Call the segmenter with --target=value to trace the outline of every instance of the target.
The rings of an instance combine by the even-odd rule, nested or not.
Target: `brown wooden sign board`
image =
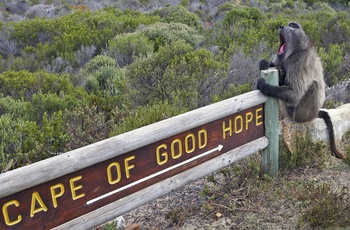
[[[142,147],[69,174],[57,178],[0,199],[1,214],[0,219],[0,229],[46,229],[53,228],[131,194],[218,156],[224,153],[264,136],[264,103],[250,108],[186,131],[170,137]]]

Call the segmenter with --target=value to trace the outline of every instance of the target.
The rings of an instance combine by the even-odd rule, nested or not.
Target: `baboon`
[[[333,125],[329,115],[325,110],[320,110],[325,100],[325,86],[321,61],[312,43],[299,24],[295,22],[291,22],[286,26],[280,26],[278,31],[280,40],[280,44],[277,53],[271,62],[264,60],[260,61],[259,65],[260,71],[268,69],[270,67],[276,67],[279,72],[279,86],[268,85],[263,78],[259,78],[257,84],[257,88],[265,95],[278,98],[281,102],[284,113],[291,119],[296,122],[305,122],[310,121],[318,117],[324,119],[329,133],[331,150],[337,158],[344,159],[344,154],[337,150],[335,143]]]

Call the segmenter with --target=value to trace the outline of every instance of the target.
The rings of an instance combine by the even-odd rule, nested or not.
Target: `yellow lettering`
[[[206,129],[201,129],[203,130],[199,130],[198,133],[198,137],[199,149],[200,149],[204,148],[207,144],[207,133]]]
[[[185,149],[186,153],[190,153],[194,152],[196,143],[195,142],[195,135],[191,133],[192,134],[188,134],[185,139]],[[192,143],[192,148],[189,147],[190,143]],[[191,138],[192,140],[190,141],[189,139]]]
[[[75,177],[71,179],[70,180],[70,185],[72,197],[73,200],[77,200],[78,199],[85,196],[85,193],[82,193],[78,195],[77,196],[76,191],[82,188],[83,187],[82,185],[78,185],[76,186],[74,182],[75,182],[81,179],[82,177],[83,176],[78,176],[76,177]]]
[[[11,221],[9,217],[8,211],[8,207],[11,205],[16,205],[14,206],[19,207],[19,202],[16,200],[12,200],[10,201],[5,203],[2,208],[2,211],[6,225],[10,226],[14,225],[18,223],[22,220],[22,216],[20,215],[18,215],[16,220]]]
[[[227,131],[229,132],[229,136],[232,136],[232,121],[233,120],[229,119],[229,123],[228,127],[226,127],[226,123],[224,120],[222,124],[223,132],[223,139],[227,138],[226,137],[226,133]]]
[[[242,132],[243,128],[243,118],[240,114],[239,116],[235,117],[234,123],[235,131],[236,134]],[[239,119],[239,124],[238,122]],[[240,127],[239,129],[237,128]]]
[[[253,113],[251,112],[247,112],[245,118],[246,116],[246,130],[247,130],[249,126],[249,121],[250,123],[253,119]]]
[[[258,108],[256,111],[256,126],[262,125],[263,123],[262,118],[262,114],[259,114],[259,112],[260,112],[264,109],[262,108]],[[258,120],[261,119],[260,121]]]
[[[129,165],[129,161],[130,161],[136,158],[134,157],[136,156],[131,156],[124,159],[125,168],[126,178],[129,178],[130,176],[130,169],[134,168],[136,166],[133,164]]]
[[[59,205],[57,203],[57,198],[62,196],[64,194],[65,188],[64,190],[64,185],[61,183],[54,185],[50,187],[51,194],[53,205],[55,208]],[[55,189],[59,189],[61,190],[57,193],[56,193]]]
[[[172,158],[175,159],[179,158],[182,154],[182,144],[180,139],[175,139],[173,142],[172,140],[171,147]],[[175,144],[178,143],[178,153],[176,154]]]
[[[121,175],[120,164],[118,162],[114,162],[110,164],[109,164],[107,168],[107,172],[108,180],[109,184],[114,184],[118,183],[121,179]],[[117,175],[118,175],[116,179],[113,179],[112,177],[111,168],[114,167],[116,168]]]
[[[41,211],[45,211],[46,212],[48,210],[46,206],[41,198],[39,193],[35,191],[35,192],[32,193],[31,206],[30,213],[30,217],[33,217],[35,213],[37,213]],[[36,203],[38,203],[40,207],[36,209],[36,207],[35,209]]]
[[[165,144],[161,144],[163,145],[159,145],[156,150],[156,156],[158,165],[161,165],[167,162],[168,160],[168,153],[166,152],[164,152],[160,154],[160,149],[162,148],[167,149],[167,145]],[[161,159],[161,155],[164,159],[162,161]]]

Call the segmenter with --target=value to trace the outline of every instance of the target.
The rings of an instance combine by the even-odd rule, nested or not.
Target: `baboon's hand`
[[[267,70],[270,66],[271,68],[271,63],[266,60],[261,60],[259,64],[259,68],[261,72],[261,70]]]
[[[265,87],[266,83],[265,79],[264,79],[260,77],[258,80],[257,85],[257,89],[258,89],[262,92],[263,92]]]

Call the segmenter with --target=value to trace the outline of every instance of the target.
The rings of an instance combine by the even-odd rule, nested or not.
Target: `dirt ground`
[[[348,219],[348,213],[340,213],[330,225],[313,226],[305,217],[314,215],[314,209],[310,209],[321,200],[336,198],[334,202],[346,202],[350,200],[348,190],[350,186],[350,167],[340,160],[329,155],[325,166],[311,168],[307,166],[283,171],[276,179],[252,173],[254,167],[248,163],[236,163],[228,168],[186,186],[163,197],[157,199],[145,205],[135,209],[123,215],[127,228],[139,226],[139,229],[240,229],[322,229],[326,228],[333,229],[340,226],[344,229],[350,229],[350,226],[339,223],[342,217]],[[232,176],[235,169],[240,176]]]

